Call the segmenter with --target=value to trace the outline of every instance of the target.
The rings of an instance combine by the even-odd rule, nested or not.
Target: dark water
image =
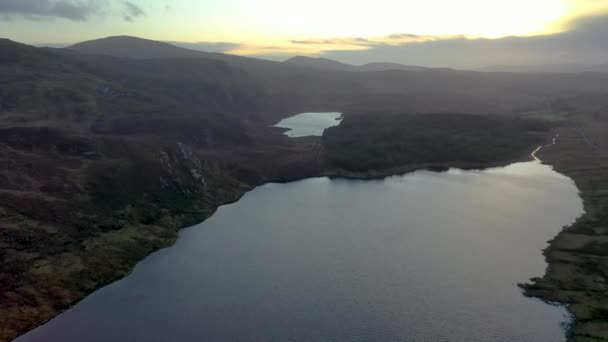
[[[98,291],[70,310],[38,329],[20,338],[18,342],[79,341],[170,341],[189,342],[212,341],[498,341],[565,341],[562,324],[568,320],[565,309],[523,297],[516,284],[543,273],[545,265],[540,251],[562,226],[571,223],[582,211],[582,205],[572,181],[535,162],[478,172],[452,170],[446,173],[419,172],[378,181],[360,181],[312,179],[289,184],[271,184],[257,188],[237,203],[223,207],[208,221],[183,231],[176,245],[152,255],[139,264],[131,276]]]
[[[303,113],[282,120],[274,126],[277,127],[291,129],[284,134],[291,137],[316,136],[321,136],[326,128],[340,125],[342,118],[342,113],[334,112],[313,112],[309,113]]]

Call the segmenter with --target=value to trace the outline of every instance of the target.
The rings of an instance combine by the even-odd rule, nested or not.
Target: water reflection
[[[339,125],[342,119],[342,114],[335,112],[314,112],[310,113],[303,113],[281,120],[275,127],[291,129],[284,134],[291,137],[318,136],[321,136],[326,128]]]
[[[536,161],[483,171],[451,170],[445,173],[420,172],[373,181],[313,179],[287,184],[269,184],[251,191],[237,203],[222,207],[209,221],[184,231],[175,247],[154,254],[138,265],[132,275],[95,293],[71,310],[17,341],[22,342],[45,341],[181,341],[444,341],[463,342],[566,341],[562,324],[567,321],[566,310],[523,297],[516,284],[543,273],[546,266],[541,253],[547,241],[582,213],[582,205],[572,181]]]

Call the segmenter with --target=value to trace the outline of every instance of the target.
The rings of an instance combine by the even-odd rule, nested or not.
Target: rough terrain
[[[541,159],[555,168],[559,172],[572,178],[580,191],[586,213],[573,224],[567,227],[551,242],[545,253],[549,266],[545,275],[541,278],[535,278],[531,284],[523,285],[527,295],[538,297],[551,302],[567,304],[570,311],[574,316],[574,322],[570,330],[570,340],[579,342],[608,341],[608,148],[608,122],[599,117],[591,118],[580,116],[558,131],[560,135],[556,145],[545,148],[539,153]]]
[[[440,170],[450,167],[485,168],[528,158],[532,148],[552,138],[551,128],[563,131],[562,153],[555,148],[543,150],[543,158],[577,181],[589,213],[587,217],[582,244],[570,246],[573,262],[563,267],[548,250],[551,267],[545,281],[538,281],[536,294],[555,301],[584,303],[571,309],[580,318],[574,333],[607,337],[603,317],[603,296],[603,265],[605,217],[605,163],[596,156],[605,145],[599,125],[584,125],[585,139],[574,126],[560,127],[573,119],[565,116],[547,123],[514,116],[523,111],[545,120],[554,116],[539,114],[587,106],[594,113],[591,119],[601,121],[605,109],[600,91],[608,91],[608,75],[536,75],[480,73],[445,70],[357,72],[330,71],[226,55],[186,52],[162,45],[162,58],[153,58],[158,45],[139,41],[136,55],[124,47],[135,46],[131,38],[116,51],[103,42],[91,43],[98,55],[89,55],[72,50],[39,49],[0,39],[0,265],[0,341],[7,341],[53,317],[98,288],[124,276],[146,255],[175,241],[179,229],[209,218],[218,206],[238,200],[243,193],[264,182],[293,180],[317,176],[372,178],[424,168]],[[289,139],[270,125],[287,116],[310,110],[343,111],[346,116],[343,126],[329,130],[324,138]],[[562,291],[553,270],[566,269],[569,275],[573,266],[585,282]]]

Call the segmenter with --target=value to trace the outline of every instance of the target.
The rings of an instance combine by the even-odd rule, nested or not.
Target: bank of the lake
[[[138,265],[132,275],[91,295],[80,304],[17,341],[76,340],[85,342],[108,340],[182,341],[215,340],[317,341],[322,340],[424,341],[429,340],[474,341],[565,341],[566,310],[523,297],[515,284],[540,272],[546,267],[540,252],[547,240],[580,214],[581,206],[576,189],[569,179],[536,162],[528,162],[482,171],[465,171],[454,169],[440,173],[424,171],[372,181],[333,180],[317,178],[286,184],[268,184],[249,192],[237,203],[221,207],[215,215],[199,226],[185,230],[175,246],[152,255]],[[557,213],[550,216],[537,215],[538,211]]]
[[[538,154],[547,163],[553,165],[555,169],[573,179],[581,193],[584,203],[585,215],[581,216],[575,223],[566,227],[551,241],[549,247],[544,252],[549,266],[544,276],[540,274],[529,284],[524,285],[527,295],[537,297],[552,302],[566,304],[574,316],[574,320],[569,340],[579,342],[595,342],[608,340],[608,323],[606,319],[608,310],[608,278],[605,271],[608,266],[608,255],[606,251],[608,239],[608,171],[608,158],[602,149],[596,146],[605,146],[606,137],[598,123],[564,127],[559,130],[560,135],[556,145],[542,149]]]
[[[178,194],[163,187],[161,194],[181,199],[178,206],[168,210],[153,210],[158,204],[145,194],[158,194],[155,183],[147,182],[149,177],[136,183],[145,197],[137,202],[127,202],[126,210],[120,209],[113,215],[97,219],[108,223],[100,234],[92,234],[74,242],[69,253],[57,254],[36,264],[29,274],[25,286],[20,286],[18,295],[11,294],[9,305],[0,310],[0,317],[6,317],[0,336],[7,340],[49,319],[74,305],[80,300],[94,291],[129,274],[138,261],[158,249],[172,245],[176,240],[178,230],[209,218],[219,206],[238,201],[246,192],[269,182],[288,182],[321,176],[373,179],[420,169],[446,170],[452,167],[480,169],[509,164],[515,160],[530,160],[529,154],[538,144],[551,140],[551,134],[535,122],[489,117],[457,114],[451,115],[409,115],[405,120],[391,115],[375,115],[374,135],[384,127],[390,128],[393,142],[412,145],[413,151],[426,151],[425,142],[434,141],[433,147],[437,154],[416,153],[414,159],[403,159],[409,149],[397,151],[400,158],[382,167],[359,170],[346,169],[328,160],[326,140],[312,137],[290,139],[262,130],[252,137],[254,144],[237,150],[229,150],[209,168],[203,166],[199,159],[210,155],[204,150],[196,150],[191,146],[177,143],[175,151],[168,150],[168,159],[161,159],[160,172],[178,172],[167,179],[178,183]],[[345,121],[352,123],[344,130],[332,127],[333,132],[347,138],[369,123],[348,116]],[[116,191],[131,189],[131,174],[118,174],[119,180],[103,190],[110,196]],[[359,146],[331,145],[332,151],[357,152]],[[404,126],[423,134],[394,136],[395,131]],[[235,167],[234,161],[225,165],[225,158],[234,156],[242,164]],[[192,174],[193,169],[206,176],[203,184]],[[22,293],[35,300],[27,302],[23,308]],[[158,165],[142,164],[152,168],[147,171],[159,172]],[[456,150],[459,154],[451,155],[445,148]],[[139,168],[141,160],[134,159],[133,163]],[[426,156],[434,161],[426,163],[422,160]],[[377,137],[372,136],[370,143],[374,146]],[[184,192],[197,196],[183,196]]]

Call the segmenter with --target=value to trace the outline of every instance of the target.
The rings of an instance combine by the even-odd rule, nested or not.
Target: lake
[[[375,341],[528,342],[565,341],[564,326],[569,320],[565,309],[524,297],[516,284],[543,273],[546,266],[541,251],[551,238],[583,212],[577,189],[570,179],[537,162],[528,162],[482,171],[451,170],[442,174],[424,171],[372,181],[317,178],[286,184],[267,184],[247,193],[239,202],[219,208],[216,214],[202,224],[183,230],[175,246],[155,253],[139,263],[131,275],[98,291],[45,325],[19,338],[19,342],[76,341],[83,342],[110,341],[170,341],[189,342],[212,341]]]
[[[290,129],[283,134],[293,138],[308,136],[321,136],[327,128],[339,125],[342,119],[342,113],[334,112],[312,112],[310,113],[302,113],[282,120],[273,127],[276,127]]]

